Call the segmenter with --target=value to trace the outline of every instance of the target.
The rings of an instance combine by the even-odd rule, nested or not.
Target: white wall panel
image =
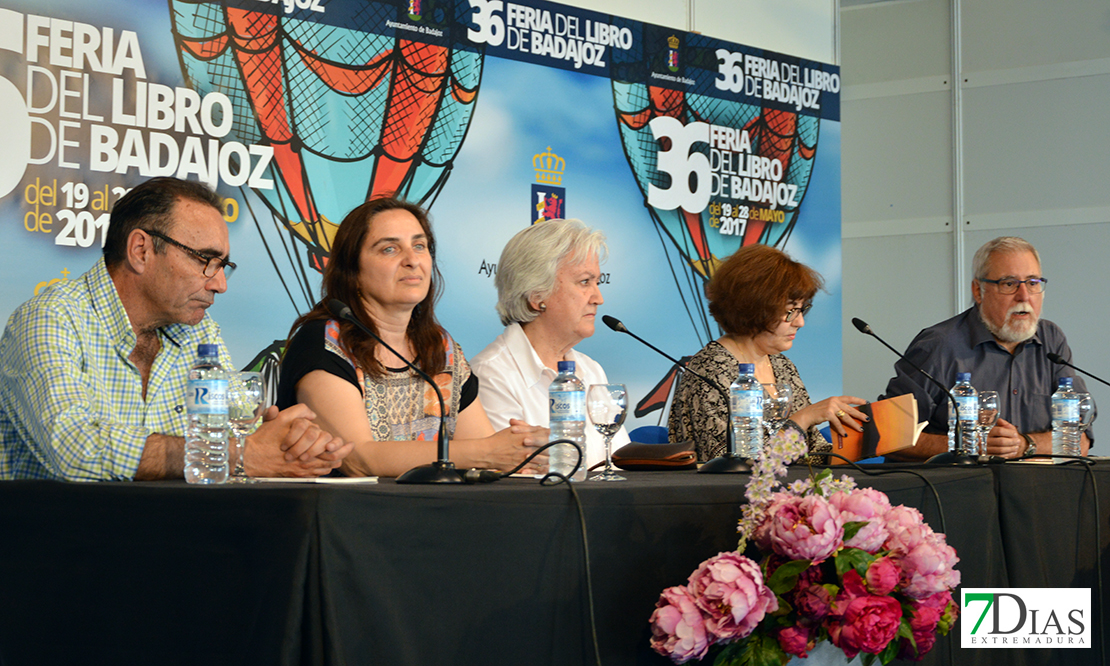
[[[843,360],[845,393],[867,399],[874,399],[882,392],[893,373],[893,365],[897,357],[871,337],[859,333],[850,322],[854,316],[868,323],[876,333],[901,352],[921,329],[951,316],[953,305],[949,285],[952,269],[950,238],[944,234],[928,234],[848,239],[843,240],[843,277],[846,287],[843,294]]]
[[[843,217],[845,229],[853,223],[940,217],[951,218],[951,151],[950,100],[948,92],[939,92],[857,100],[842,103],[842,169]]]
[[[966,212],[968,216],[983,213],[1045,211],[1046,217],[1055,209],[1070,209],[1110,205],[1110,187],[1106,187],[1106,177],[1110,172],[1110,133],[1107,129],[1107,110],[1110,106],[1110,75],[1050,79],[1019,84],[972,88],[965,91]]]
[[[841,12],[841,41],[842,75],[846,86],[887,81],[897,81],[937,75],[947,75],[951,68],[949,56],[950,32],[949,4],[947,0],[918,0],[914,2],[879,3],[846,9]]]
[[[1097,59],[1110,56],[1110,3],[1105,0],[992,0],[964,0],[963,7],[964,46],[963,50],[964,68],[966,72],[1003,69]]]

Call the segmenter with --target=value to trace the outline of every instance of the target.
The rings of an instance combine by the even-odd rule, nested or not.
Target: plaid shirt
[[[199,343],[219,343],[224,367],[232,367],[217,324],[207,316],[196,327],[176,324],[159,329],[161,348],[152,366],[144,401],[140,371],[128,358],[138,340],[102,259],[80,278],[53,285],[17,309],[11,316],[0,340],[0,479],[131,480],[136,473],[147,437],[153,433],[182,436],[185,428],[184,403],[187,375]]]

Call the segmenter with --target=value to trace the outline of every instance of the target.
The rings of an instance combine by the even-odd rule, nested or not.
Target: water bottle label
[[[978,400],[977,396],[960,396],[956,398],[958,409],[959,419],[963,421],[978,421]]]
[[[754,390],[736,391],[732,393],[731,400],[731,407],[733,416],[747,418],[762,418],[763,412],[763,390]]]
[[[1056,421],[1079,421],[1079,399],[1054,399],[1052,402],[1052,418]]]
[[[188,380],[186,402],[187,412],[194,414],[216,414],[227,413],[227,399],[228,383],[226,379],[210,379],[206,380]]]
[[[585,391],[566,391],[564,392],[556,392],[549,394],[550,408],[550,422],[559,422],[585,421]]]

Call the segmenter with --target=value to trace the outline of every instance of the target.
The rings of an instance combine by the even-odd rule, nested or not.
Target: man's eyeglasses
[[[785,322],[791,322],[800,313],[803,317],[808,313],[812,307],[812,303],[807,303],[801,307],[789,309],[785,314]]]
[[[1001,295],[1010,295],[1016,293],[1021,284],[1025,284],[1029,293],[1034,294],[1041,294],[1046,288],[1047,278],[1041,277],[1024,280],[1019,280],[1012,278],[1006,278],[998,280],[980,279],[979,282],[994,284]]]
[[[185,245],[163,234],[152,230],[142,229],[147,234],[158,238],[188,253],[198,260],[204,263],[203,274],[206,278],[213,278],[222,267],[225,279],[229,279],[232,274],[237,267],[235,263],[217,256],[208,255]]]

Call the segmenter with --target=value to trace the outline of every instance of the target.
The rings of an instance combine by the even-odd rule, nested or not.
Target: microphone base
[[[926,464],[946,465],[967,466],[971,466],[980,465],[979,456],[975,456],[962,453],[949,451],[938,454],[926,460]]]
[[[460,484],[465,483],[463,476],[450,461],[437,461],[431,464],[416,467],[397,477],[396,483],[401,484]]]
[[[730,454],[726,454],[706,462],[697,469],[697,473],[715,474],[726,473],[750,473],[752,469],[752,461]]]

